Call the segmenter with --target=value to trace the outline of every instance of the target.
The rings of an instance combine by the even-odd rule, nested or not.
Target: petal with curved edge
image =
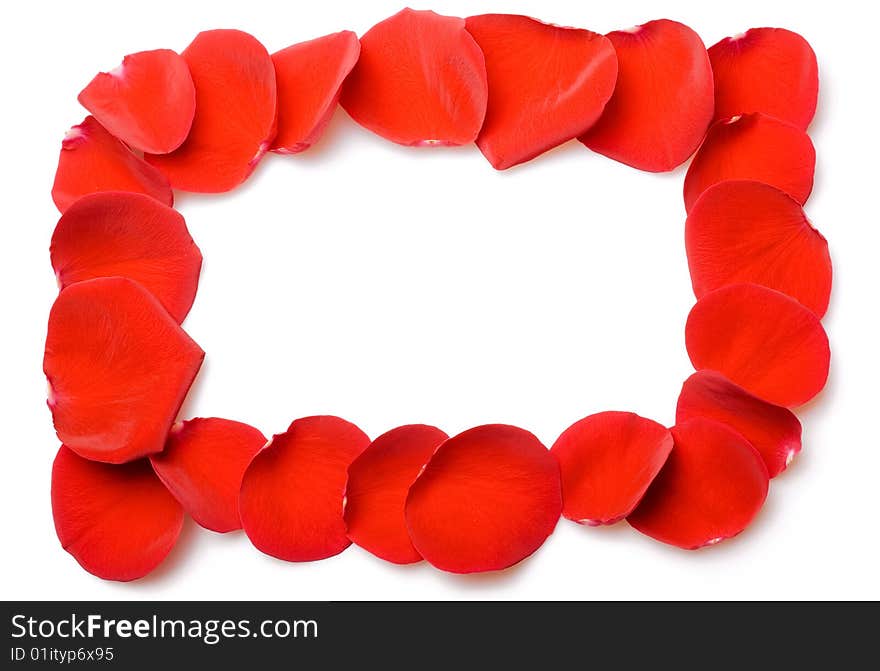
[[[670,431],[658,423],[629,412],[604,412],[585,417],[564,431],[550,450],[559,462],[562,480],[563,516],[576,522],[593,526],[615,523],[632,512],[665,462],[673,443]]]
[[[410,490],[405,507],[406,520],[414,547],[429,563],[442,570],[458,573],[500,570],[512,566],[535,552],[554,530],[562,510],[562,496],[558,463],[535,436],[525,430],[505,425],[487,425],[470,429],[442,443]]]
[[[372,27],[361,39],[361,53],[357,64],[343,86],[341,105],[356,122],[380,136],[397,143],[410,146],[464,145],[475,141],[485,118],[487,99],[487,75],[483,54],[467,30],[463,19],[439,15],[433,12],[405,9]]]
[[[51,501],[56,532],[62,545],[86,571],[106,580],[131,581],[147,575],[163,561],[175,544],[183,525],[183,509],[155,475],[145,459],[121,465],[110,465],[84,459],[63,445],[57,454],[52,468]]]
[[[603,36],[586,30],[550,25],[525,16],[498,14],[488,14],[466,18],[466,27],[484,53],[488,75],[489,97],[485,121],[476,142],[483,154],[496,169],[505,169],[529,160],[587,131],[600,116],[614,90],[617,74],[617,58],[611,42]]]
[[[659,172],[672,170],[690,157],[701,143],[711,122],[714,107],[713,80],[708,55],[701,39],[692,29],[678,22],[663,19],[650,22],[632,29],[612,32],[607,35],[618,54],[619,70],[615,91],[598,122],[579,139],[594,151],[641,170]]]
[[[52,265],[61,289],[80,281],[101,277],[126,277],[136,281],[153,294],[180,324],[190,310],[196,294],[202,259],[200,251],[190,236],[183,218],[178,212],[145,195],[126,192],[102,192],[82,197],[66,210],[60,219],[53,234],[50,250]]]
[[[672,427],[674,446],[667,461],[637,508],[627,519],[635,529],[657,540],[686,549],[695,549],[714,544],[741,533],[759,512],[766,498],[769,482],[766,466],[758,453],[746,439],[729,427],[711,420],[699,418]]]
[[[830,361],[830,350],[827,336],[816,314],[785,294],[754,284],[728,285],[707,294],[696,303],[688,317],[685,336],[687,350],[695,369],[718,372],[761,399],[779,406],[794,407],[806,403],[821,391],[827,379]]]
[[[173,194],[167,179],[158,171],[136,155],[118,139],[113,136],[90,115],[80,125],[72,127],[66,134],[63,141],[52,191],[52,197],[58,209],[62,213],[82,196],[100,191],[125,191],[145,194],[170,207],[173,203]]]
[[[832,284],[832,265],[826,240],[811,224],[800,205],[786,193],[772,186],[754,181],[733,180],[718,183],[705,191],[692,208],[686,222],[685,235],[688,262],[694,291],[698,298],[713,290],[729,284],[744,283],[760,284],[794,297],[821,318],[827,310]]]
[[[43,367],[49,384],[49,403],[58,437],[66,446],[85,458],[112,463],[122,463],[162,450],[168,433],[204,358],[204,352],[182,329],[152,294],[135,282],[126,278],[114,277],[86,280],[69,286],[61,291],[50,312]]]
[[[134,53],[125,57],[121,65],[110,72],[101,72],[79,93],[78,100],[109,132],[134,149],[158,154],[171,152],[181,145],[189,133],[194,118],[196,102],[195,88],[187,64],[179,54],[167,49]]]
[[[343,503],[348,466],[370,443],[369,438],[353,424],[333,416],[318,416],[295,420],[285,433],[274,436],[269,444],[254,457],[243,478],[239,503],[243,529],[256,548],[269,555],[288,561],[314,561],[338,554],[350,545],[343,517]]]
[[[256,428],[240,422],[219,418],[195,418],[175,425],[170,432],[163,452],[149,456],[153,469],[168,489],[198,524],[210,530],[222,533],[241,528],[239,509],[239,493],[244,472],[252,459],[266,444],[266,437]]]

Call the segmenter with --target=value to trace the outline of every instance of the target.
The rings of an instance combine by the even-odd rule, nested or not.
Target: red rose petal
[[[686,174],[684,185],[685,208],[689,212],[703,192],[716,183],[727,180],[754,180],[775,186],[788,194],[800,204],[804,204],[812,191],[815,162],[815,150],[809,137],[801,130],[791,125],[760,113],[741,115],[715,124],[710,130],[703,145],[697,153]]]
[[[143,194],[123,192],[103,192],[82,197],[64,212],[54,232],[51,244],[51,260],[60,288],[88,279],[117,276],[135,280],[154,295],[179,323],[185,318],[195,298],[202,258],[186,227],[183,217],[176,211]]]
[[[698,298],[713,290],[729,284],[744,283],[760,284],[784,293],[798,300],[821,318],[827,310],[832,282],[832,267],[827,242],[811,224],[800,205],[785,192],[760,182],[734,180],[719,183],[707,189],[694,205],[687,218],[685,238],[691,277],[695,294]]]
[[[709,58],[702,40],[695,32],[683,24],[664,19],[650,22],[629,30],[612,32],[607,35],[617,51],[619,72],[615,90],[601,118],[580,140],[592,150],[638,169],[654,172],[669,171],[681,164],[695,151],[704,137],[713,115],[714,87]]]
[[[260,430],[246,424],[222,418],[196,418],[181,423],[172,428],[162,453],[150,456],[154,471],[168,489],[197,523],[208,529],[222,533],[241,528],[239,509],[239,496],[243,475],[252,459],[267,442]]]
[[[625,517],[634,509],[665,462],[673,443],[670,432],[663,425],[629,412],[604,412],[589,416],[575,423],[563,432],[550,450],[558,460],[562,477],[563,517],[592,526],[614,523]]]
[[[432,426],[420,425],[407,425],[392,430],[378,437],[352,463],[348,470],[344,516],[350,540],[382,559],[399,564],[406,564],[421,561],[422,557],[412,545],[404,516],[404,506],[410,488],[438,446],[448,438],[444,432]]]
[[[502,425],[487,425],[468,430],[446,441],[439,447],[423,472],[413,485],[407,498],[405,512],[412,542],[416,549],[429,563],[443,570],[458,573],[498,570],[514,565],[537,550],[554,529],[562,510],[562,499],[559,466],[547,449],[531,433],[515,427]]]
[[[404,10],[372,27],[361,39],[361,54],[357,64],[343,87],[341,104],[355,121],[384,138],[403,145],[464,145],[475,141],[484,120],[487,101],[487,77],[483,53],[467,31],[463,19],[438,15],[433,11]]]
[[[739,36],[726,38],[711,47],[708,51],[715,79],[715,119],[719,120],[743,113],[762,112],[805,130],[809,125],[816,110],[818,90],[818,68],[815,54],[807,41],[797,33],[779,28],[754,28]]]
[[[147,152],[159,154],[173,151],[183,143],[189,133],[195,112],[196,96],[190,71],[184,59],[174,51],[161,49],[135,53],[125,57],[121,65],[112,71],[99,73],[79,94],[78,100],[109,132],[133,148]]]
[[[639,531],[657,540],[686,549],[694,549],[715,544],[742,532],[761,509],[768,491],[769,479],[766,467],[759,454],[746,439],[729,427],[711,420],[699,418],[672,427],[674,446],[665,464],[635,511],[627,518],[629,523]]]
[[[53,201],[62,213],[82,196],[100,191],[126,191],[145,194],[170,207],[173,203],[173,195],[167,179],[159,172],[135,154],[119,140],[113,136],[90,115],[81,124],[70,129],[63,140],[52,192]]]
[[[718,373],[707,371],[701,371],[694,374],[684,382],[678,401],[675,421],[680,424],[697,417],[712,419],[727,425],[745,437],[762,456],[771,478],[782,472],[801,449],[801,426],[796,416],[789,410],[760,400]]]
[[[484,124],[477,139],[477,145],[492,165],[500,170],[525,162],[550,149],[582,134],[596,122],[613,92],[617,76],[617,58],[611,42],[606,38],[590,31],[549,25],[525,16],[497,14],[468,17],[466,26],[485,56],[489,87],[488,105]]]
[[[182,54],[190,70],[196,91],[196,112],[188,139],[173,153],[160,155],[148,154],[145,159],[164,173],[174,188],[195,192],[213,193],[229,191],[246,180],[270,146],[276,132],[276,87],[274,67],[267,51],[253,36],[237,30],[211,30],[199,34]]]
[[[274,436],[269,445],[254,457],[244,476],[241,489],[240,506],[242,526],[256,548],[267,554],[288,561],[313,561],[336,555],[350,545],[343,517],[343,503],[348,466],[370,443],[369,438],[354,425],[337,417],[320,416],[300,419],[293,422],[285,433]]]
[[[112,463],[121,463],[162,450],[169,430],[204,357],[204,352],[180,327],[152,294],[135,282],[126,278],[113,277],[93,279],[73,284],[61,291],[50,312],[43,368],[50,385],[49,402],[58,437],[65,445],[85,458]]]
[[[343,31],[287,47],[272,55],[276,75],[278,100],[278,131],[270,150],[279,153],[296,153],[306,150],[319,140],[335,111],[340,95],[342,84],[358,60],[361,45],[355,33]]]
[[[121,465],[102,464],[82,458],[63,445],[53,463],[51,491],[52,508],[57,535],[62,545],[86,571],[106,580],[129,581],[143,577],[157,567],[175,545],[183,524],[183,511],[152,471],[147,461],[141,460]]]
[[[691,311],[686,324],[686,347],[696,370],[712,370],[720,373],[755,396],[776,405],[792,407],[804,404],[821,391],[827,379],[830,357],[828,338],[816,315],[795,300],[777,291],[753,284],[729,285],[707,294],[699,300]]]

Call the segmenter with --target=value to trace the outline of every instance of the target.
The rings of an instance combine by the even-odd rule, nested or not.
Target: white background
[[[268,435],[284,430],[295,417],[321,413],[343,415],[373,436],[402,423],[426,422],[454,433],[476,424],[505,421],[532,430],[549,446],[568,424],[597,410],[626,409],[672,424],[679,384],[691,371],[683,341],[683,325],[692,301],[683,243],[682,169],[660,176],[639,173],[571,143],[525,166],[497,174],[474,148],[413,150],[394,146],[362,130],[339,111],[321,145],[298,157],[269,156],[247,184],[232,194],[208,197],[181,195],[177,201],[206,260],[196,305],[185,326],[209,354],[185,416],[224,416],[253,423]],[[346,28],[361,32],[401,8],[400,1],[298,2],[78,2],[8,4],[0,27],[3,75],[2,212],[2,453],[3,541],[0,598],[145,599],[431,599],[878,598],[880,453],[878,434],[878,267],[876,23],[845,4],[753,1],[691,2],[433,1],[430,9],[460,15],[502,10],[605,32],[666,16],[692,25],[708,44],[753,26],[784,26],[809,38],[821,63],[821,106],[811,130],[818,152],[818,173],[807,213],[829,240],[835,265],[835,291],[826,323],[834,347],[830,386],[803,413],[805,452],[772,484],[768,503],[752,527],[735,540],[695,553],[660,545],[623,524],[607,529],[582,528],[564,520],[534,557],[503,573],[459,578],[422,565],[393,567],[354,547],[329,561],[286,564],[254,551],[243,534],[215,535],[188,522],[178,545],[156,573],[134,584],[106,583],[84,572],[56,541],[49,502],[50,466],[58,446],[47,408],[41,362],[47,314],[56,290],[47,250],[57,214],[49,196],[62,133],[85,116],[75,97],[96,71],[113,68],[125,53],[162,46],[182,50],[199,30],[221,27],[247,29],[274,51],[298,41]]]

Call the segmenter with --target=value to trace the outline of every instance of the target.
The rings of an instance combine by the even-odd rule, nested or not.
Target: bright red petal
[[[242,526],[256,548],[267,554],[288,561],[313,561],[336,555],[350,545],[343,517],[343,504],[348,466],[370,443],[369,438],[354,425],[337,417],[320,416],[295,420],[286,432],[275,436],[267,447],[255,456],[245,473],[241,487],[240,506]]]
[[[720,373],[755,396],[776,405],[792,407],[804,404],[821,391],[827,379],[830,357],[828,338],[815,314],[790,297],[776,291],[754,284],[729,285],[705,295],[692,309],[686,324],[686,347],[696,370],[712,370]]]
[[[688,169],[684,184],[684,197],[686,209],[689,213],[699,197],[712,185],[727,180],[754,180],[774,186],[788,194],[800,204],[804,204],[812,191],[816,154],[810,138],[800,129],[760,113],[742,115],[717,123],[710,129],[705,141]]]
[[[742,436],[723,424],[700,417],[673,427],[674,447],[665,465],[628,521],[637,530],[659,541],[687,549],[695,549],[714,544],[741,533],[760,510],[768,492],[769,480],[766,466],[758,453]]]
[[[157,567],[175,545],[183,524],[183,510],[154,474],[147,461],[141,460],[122,465],[108,465],[84,459],[63,445],[55,458],[52,471],[51,498],[56,531],[62,545],[86,571],[106,580],[129,581],[143,577]]]
[[[246,180],[269,147],[276,130],[276,87],[274,67],[267,51],[254,37],[238,30],[211,30],[199,34],[182,54],[190,70],[196,91],[196,112],[188,139],[173,153],[160,155],[148,154],[145,159],[164,173],[174,188],[195,192],[213,193],[229,191]]]
[[[188,66],[182,57],[173,51],[162,49],[137,53],[126,56],[121,65],[112,71],[99,73],[79,95],[78,100],[108,131],[131,147],[142,151],[159,154],[173,151],[183,143],[189,133],[195,112],[195,90]]]
[[[139,284],[126,278],[113,277],[93,279],[73,284],[61,291],[50,312],[43,368],[49,383],[49,403],[59,440],[85,458],[112,463],[121,463],[162,450],[172,423],[200,367],[205,354],[151,294]]]
[[[701,417],[718,421],[734,429],[749,441],[762,456],[771,478],[782,472],[801,449],[801,426],[796,416],[789,410],[760,400],[718,373],[707,371],[701,371],[694,374],[684,382],[677,404],[676,423],[681,424],[691,419]]]
[[[697,149],[704,137],[712,118],[714,98],[712,72],[704,44],[695,32],[683,24],[664,19],[650,22],[630,30],[612,32],[607,35],[617,52],[619,69],[616,87],[602,117],[580,140],[592,150],[633,167],[652,172],[669,171],[681,164]]]
[[[181,423],[172,428],[162,453],[150,456],[153,468],[168,489],[197,523],[208,529],[223,533],[241,528],[239,509],[239,496],[243,475],[252,459],[266,443],[266,439],[260,431],[246,424],[221,418],[196,418]]]
[[[54,232],[51,244],[51,260],[60,288],[88,279],[118,276],[135,280],[154,295],[180,324],[186,316],[195,297],[202,260],[201,253],[189,234],[182,216],[176,211],[147,196],[124,192],[104,192],[82,197],[64,212]]]
[[[90,115],[81,124],[70,129],[63,140],[52,192],[53,201],[62,213],[82,196],[100,191],[126,191],[145,194],[170,207],[173,203],[173,195],[167,179],[159,172],[135,154],[119,140],[113,136]]]
[[[276,75],[278,100],[278,131],[270,150],[280,153],[296,153],[306,150],[319,140],[337,107],[342,84],[358,60],[360,49],[360,43],[355,33],[347,30],[287,47],[272,55]]]
[[[744,113],[762,112],[805,130],[809,125],[816,110],[818,90],[818,68],[815,54],[806,40],[795,32],[778,28],[754,28],[738,36],[723,39],[708,50],[715,78],[715,119],[720,120]]]
[[[405,514],[413,545],[424,558],[437,568],[456,573],[466,573],[504,569],[526,558],[539,548],[555,527],[562,510],[562,499],[559,467],[547,449],[530,433],[512,426],[488,425],[468,430],[446,441],[439,447],[421,475],[412,486],[406,502]]]
[[[406,498],[411,486],[430,459],[436,448],[448,438],[444,432],[434,427],[423,425],[407,425],[392,430],[375,439],[368,448],[357,457],[349,468],[344,516],[350,540],[382,559],[399,564],[419,562],[423,558],[412,545],[406,525],[404,510]]]
[[[694,205],[687,219],[685,236],[689,267],[694,290],[698,298],[713,290],[730,284],[743,283],[760,284],[784,293],[798,300],[821,318],[827,310],[832,282],[832,266],[826,240],[811,224],[800,205],[785,192],[760,182],[735,180],[721,182],[707,189]]]
[[[468,17],[466,26],[485,56],[489,87],[488,105],[484,124],[476,143],[493,166],[500,170],[525,162],[550,149],[582,134],[596,122],[613,92],[617,76],[617,57],[609,39],[590,31],[549,25],[525,16],[497,14]]]
[[[562,477],[563,517],[592,526],[615,523],[632,512],[665,462],[673,443],[671,434],[665,427],[653,421],[628,412],[604,412],[583,418],[564,431],[550,450],[558,460]]]
[[[361,54],[357,64],[343,87],[341,104],[355,121],[384,138],[405,145],[464,145],[475,141],[485,117],[487,100],[487,76],[483,54],[467,30],[463,19],[438,15],[434,12],[405,9],[370,29],[361,39]]]

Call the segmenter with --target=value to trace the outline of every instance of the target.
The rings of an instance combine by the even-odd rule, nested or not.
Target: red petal
[[[187,191],[211,193],[229,191],[245,180],[268,149],[276,131],[276,88],[274,68],[268,52],[256,39],[246,33],[235,30],[211,30],[199,34],[182,54],[190,70],[196,91],[196,113],[189,136],[180,148],[170,154],[147,155],[146,159],[166,174],[173,187]]]
[[[133,148],[150,153],[167,153],[179,147],[188,135],[195,112],[195,90],[188,66],[181,56],[170,50],[163,49],[136,53],[126,56],[120,66],[108,73],[99,73],[79,95],[78,100],[112,134]]]
[[[559,467],[547,449],[531,433],[515,427],[502,425],[488,425],[471,429],[449,439],[439,447],[423,472],[413,485],[406,502],[406,519],[412,541],[418,552],[435,567],[457,573],[500,570],[516,564],[537,550],[554,529],[562,510],[562,500]]]
[[[83,197],[65,211],[54,232],[51,245],[51,260],[60,288],[88,279],[117,276],[135,280],[154,295],[179,323],[185,318],[195,298],[202,258],[186,227],[183,217],[176,211],[143,194],[120,192],[104,192]]]
[[[723,424],[700,417],[673,427],[674,446],[665,465],[652,484],[641,503],[628,518],[629,523],[639,531],[659,541],[687,549],[697,549],[737,535],[751,522],[762,506],[768,492],[769,480],[766,466],[758,453],[742,436]]]
[[[761,112],[790,123],[804,130],[808,127],[815,113],[818,91],[818,68],[815,54],[806,40],[796,33],[780,28],[754,28],[738,36],[723,39],[708,50],[715,78],[715,119],[719,120],[743,113]]]
[[[483,123],[487,100],[487,77],[483,54],[465,27],[464,19],[438,15],[434,12],[405,9],[370,29],[361,39],[361,57],[343,88],[341,103],[355,121],[382,137],[404,145],[462,145],[474,142]]]
[[[762,456],[771,478],[782,472],[801,449],[801,426],[796,416],[789,410],[765,402],[755,397],[720,374],[709,371],[701,371],[694,374],[684,382],[678,401],[675,421],[680,424],[694,418],[701,417],[718,421],[734,429],[749,441]]]
[[[663,19],[649,22],[630,30],[614,32],[607,34],[617,52],[619,67],[616,89],[601,118],[580,140],[592,150],[638,169],[654,172],[668,171],[683,163],[697,148],[704,137],[713,115],[713,80],[708,56],[703,42],[695,32],[683,24]]]
[[[563,516],[574,521],[591,525],[612,524],[627,516],[634,509],[665,462],[673,443],[671,435],[665,427],[655,422],[627,412],[604,412],[586,417],[565,430],[550,450],[558,460],[562,478]]]
[[[407,425],[392,430],[375,439],[368,448],[355,459],[348,470],[344,515],[349,539],[384,560],[399,564],[406,564],[420,561],[422,557],[412,545],[406,525],[404,510],[406,498],[411,486],[427,463],[438,446],[449,437],[436,427],[421,425]]]
[[[342,84],[358,60],[360,45],[356,34],[350,31],[343,31],[291,46],[272,55],[277,81],[278,105],[278,130],[271,149],[279,153],[296,153],[306,150],[319,140],[336,109]]]
[[[255,456],[245,473],[241,489],[240,506],[242,526],[255,547],[266,554],[289,561],[313,561],[336,555],[350,545],[343,517],[343,504],[348,466],[370,443],[369,438],[354,425],[337,417],[320,416],[295,420],[285,433],[274,436],[269,445]]]
[[[131,279],[115,277],[93,279],[73,284],[61,291],[50,313],[43,369],[50,384],[49,403],[59,439],[84,458],[113,463],[120,463],[162,450],[169,430],[204,357],[204,352],[180,327],[152,294]]]
[[[684,184],[685,210],[690,211],[702,193],[716,183],[727,180],[754,180],[774,186],[786,192],[800,204],[805,203],[811,193],[815,166],[815,150],[809,137],[800,129],[762,114],[757,113],[742,115],[717,123],[710,129],[705,141],[688,169]]]
[[[729,285],[705,295],[692,309],[686,324],[686,347],[696,370],[712,370],[722,374],[757,397],[777,405],[791,407],[806,403],[824,388],[829,369],[830,353],[828,339],[816,315],[793,299],[779,292],[754,284]]]
[[[126,191],[146,194],[169,206],[173,205],[173,195],[167,179],[159,172],[133,153],[120,141],[114,137],[90,115],[81,124],[70,128],[63,141],[51,196],[62,213],[80,197],[92,193],[104,191]]]
[[[617,76],[617,57],[609,39],[590,31],[549,25],[525,16],[488,14],[468,18],[465,25],[485,55],[489,86],[489,97],[485,121],[477,139],[479,148],[494,167],[501,170],[526,161],[585,132],[600,116],[614,89]]]
[[[51,490],[52,508],[57,535],[62,545],[86,571],[106,580],[131,581],[145,576],[161,563],[175,544],[183,525],[183,511],[152,471],[147,461],[141,460],[122,465],[108,465],[84,459],[62,445],[53,464]]]
[[[221,418],[196,418],[181,423],[172,428],[163,452],[150,457],[153,469],[168,489],[197,523],[208,529],[223,533],[241,528],[239,509],[239,493],[244,472],[253,458],[267,442],[261,431],[246,424]]]
[[[832,268],[826,240],[813,228],[800,205],[783,191],[759,182],[734,180],[721,182],[707,189],[690,210],[686,225],[686,244],[693,289],[698,298],[713,290],[729,284],[744,283],[760,284],[784,293],[798,300],[821,318],[827,310],[832,282]]]

